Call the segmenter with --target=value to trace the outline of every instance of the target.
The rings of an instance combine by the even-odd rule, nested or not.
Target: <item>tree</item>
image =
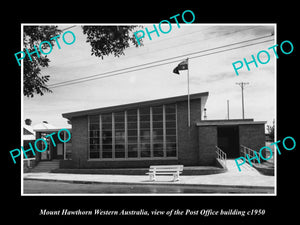
[[[102,59],[106,56],[112,54],[116,57],[123,55],[126,48],[130,47],[130,43],[137,47],[139,46],[132,32],[139,26],[82,26],[83,33],[87,35],[87,40],[85,41],[91,44],[91,54]],[[49,81],[50,75],[41,75],[41,67],[48,67],[50,61],[47,55],[40,54],[40,58],[35,54],[31,54],[32,61],[29,60],[29,56],[24,58],[24,95],[28,97],[33,97],[35,93],[42,95],[46,92],[52,92],[47,86],[47,82]],[[24,33],[23,37],[24,43],[24,48],[23,50],[25,53],[27,48],[29,52],[35,51],[34,46],[38,46],[42,41],[49,41],[53,47],[55,43],[55,39],[51,40],[49,39],[62,33],[57,26],[24,26]],[[42,45],[42,50],[46,50],[48,46],[46,45]]]
[[[275,125],[275,121],[273,118],[273,124],[271,125],[267,125],[268,136],[269,136],[272,141],[274,141],[274,135]]]
[[[52,92],[47,88],[46,83],[49,79],[49,75],[41,75],[41,67],[48,67],[48,63],[51,61],[47,57],[47,55],[40,54],[40,57],[37,56],[37,54],[31,54],[32,61],[30,61],[29,57],[24,57],[24,95],[28,97],[33,97],[35,92],[36,93],[41,95],[45,92]],[[34,46],[38,46],[43,41],[49,41],[54,47],[55,40],[50,40],[50,38],[58,35],[62,32],[55,26],[24,26],[23,37],[24,43],[24,47],[23,52],[26,52],[25,48],[30,52],[36,51],[35,50]],[[47,48],[47,46],[41,45],[43,50]]]
[[[119,57],[120,55],[124,55],[124,50],[130,46],[130,42],[134,44],[136,48],[139,46],[134,36],[129,34],[137,27],[135,26],[82,26],[83,30],[83,33],[87,35],[87,42],[91,44],[92,50],[92,55],[103,58],[103,56],[107,56],[113,53],[115,57]]]

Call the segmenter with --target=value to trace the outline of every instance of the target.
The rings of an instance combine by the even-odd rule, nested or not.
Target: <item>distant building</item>
[[[240,153],[239,146],[244,145],[258,151],[265,143],[264,126],[265,122],[255,122],[251,119],[243,120],[202,120],[202,115],[208,96],[208,92],[190,95],[191,126],[188,127],[187,95],[141,102],[69,113],[64,113],[63,117],[69,119],[72,125],[72,153],[71,160],[61,160],[60,168],[124,168],[145,167],[156,164],[182,164],[186,166],[211,165],[216,165],[216,146],[220,147],[230,158],[238,157]]]
[[[70,158],[72,141],[71,140],[66,143],[62,142],[58,139],[57,134],[61,128],[58,128],[51,124],[46,121],[43,121],[43,122],[35,125],[31,128],[35,134],[34,141],[41,138],[45,140],[46,140],[47,146],[46,150],[42,152],[35,151],[35,157],[37,162],[42,161],[50,161],[55,159],[58,160],[66,160]],[[38,149],[45,149],[45,145],[44,142],[40,141],[37,144]],[[53,140],[53,142],[48,134],[49,135],[53,133],[55,133],[56,134],[51,136]],[[66,136],[65,132],[62,132],[62,136]],[[27,145],[25,149],[26,149],[30,148]],[[67,129],[70,131],[71,133],[71,129]],[[32,147],[33,145],[35,143],[32,143]],[[24,126],[25,130],[26,126]],[[53,143],[54,141],[55,145]],[[31,151],[28,152],[31,153]]]
[[[33,146],[35,140],[36,140],[35,136],[35,132],[32,126],[31,125],[31,121],[30,119],[26,119],[25,122],[25,124],[23,124],[23,145],[24,149],[28,149],[29,148],[29,144],[30,142]],[[32,152],[28,152],[27,155],[28,158],[33,158],[34,156]]]

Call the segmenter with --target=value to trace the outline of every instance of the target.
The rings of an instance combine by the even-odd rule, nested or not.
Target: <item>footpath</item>
[[[275,183],[275,177],[263,175],[253,168],[246,164],[240,173],[232,161],[228,160],[227,163],[228,171],[224,173],[205,175],[190,175],[180,176],[180,181],[173,182],[173,176],[157,176],[156,181],[150,181],[148,175],[126,175],[94,174],[83,174],[61,173],[23,173],[23,180],[57,181],[75,183],[90,183],[113,184],[149,185],[185,185],[189,186],[210,185],[222,187],[236,187],[259,188],[263,188],[274,189]]]

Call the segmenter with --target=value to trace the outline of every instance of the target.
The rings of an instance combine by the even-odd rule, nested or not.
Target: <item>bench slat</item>
[[[150,166],[150,168],[172,168],[183,167],[183,165],[154,165]]]
[[[171,169],[173,170],[167,169],[149,169],[149,171],[157,171],[155,172],[162,171],[171,171],[169,172],[176,171],[174,172],[179,171],[183,171],[179,169]]]
[[[177,174],[177,172],[178,171],[174,172],[160,171],[159,172],[155,172],[155,174],[172,174]],[[153,172],[148,172],[145,174],[154,174]],[[180,174],[182,174],[182,172],[178,172]]]

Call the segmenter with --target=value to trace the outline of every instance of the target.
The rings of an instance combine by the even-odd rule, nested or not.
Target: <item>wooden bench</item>
[[[156,180],[156,175],[173,175],[173,181],[179,181],[179,175],[182,173],[183,169],[183,165],[154,165],[149,167],[149,172],[145,174],[149,174],[151,182]]]

